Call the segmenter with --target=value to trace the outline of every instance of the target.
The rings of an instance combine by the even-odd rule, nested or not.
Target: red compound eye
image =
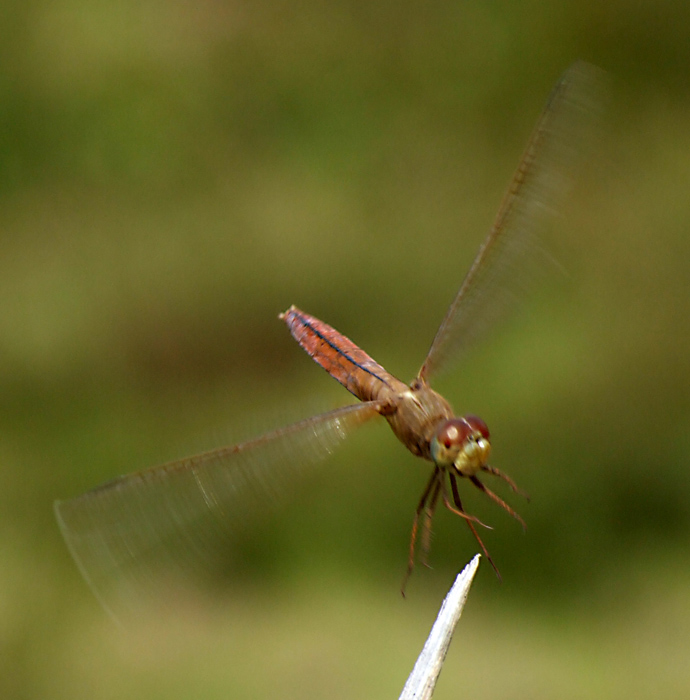
[[[439,429],[436,436],[438,443],[447,449],[453,446],[457,446],[462,444],[470,434],[472,429],[466,420],[462,419],[454,418],[445,422]]]
[[[490,437],[489,429],[485,422],[479,417],[470,415],[465,417],[464,419],[468,425],[469,425],[473,432],[479,432],[487,441]]]

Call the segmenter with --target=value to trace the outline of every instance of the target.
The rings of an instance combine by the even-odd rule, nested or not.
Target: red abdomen
[[[367,401],[383,398],[390,393],[399,393],[407,389],[406,385],[389,373],[348,338],[318,319],[303,312],[293,305],[279,317],[286,322],[292,335],[306,352],[333,377],[360,400]]]

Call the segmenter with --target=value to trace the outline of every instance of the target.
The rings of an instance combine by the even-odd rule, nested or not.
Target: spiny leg
[[[451,471],[449,474],[451,485],[454,490],[453,499],[457,507],[454,507],[449,500],[447,490],[444,482],[442,492],[444,505],[450,512],[464,519],[469,523],[475,523],[487,529],[491,530],[494,528],[484,523],[478,518],[465,512],[461,504],[459,504],[459,497],[457,490],[456,475]]]
[[[439,475],[441,476],[435,481],[434,486],[428,499],[424,512],[424,524],[422,532],[421,550],[422,554],[421,560],[423,565],[428,567],[428,554],[430,550],[431,529],[433,517],[443,485],[443,475]]]
[[[488,488],[475,476],[471,476],[470,479],[473,484],[487,495],[491,499],[503,508],[522,525],[524,531],[526,529],[526,524],[519,514],[518,514],[506,503],[492,491]]]
[[[500,572],[495,564],[472,522],[470,519],[466,519],[467,523],[484,554],[494,570],[500,582],[502,579]],[[460,512],[464,514],[464,512],[457,485],[457,479],[454,473],[450,472],[449,474],[452,492],[454,502]]]
[[[505,481],[511,488],[514,492],[525,498],[528,502],[531,500],[529,494],[517,486],[515,482],[509,476],[502,472],[498,468],[488,465],[482,466],[482,470],[487,472]]]
[[[409,549],[408,566],[402,582],[401,589],[402,596],[405,597],[405,587],[414,567],[414,555],[420,514],[424,509],[431,493],[442,475],[439,467],[436,466],[427,484],[418,504],[414,515]]]

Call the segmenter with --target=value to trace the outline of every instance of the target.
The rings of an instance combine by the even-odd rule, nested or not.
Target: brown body
[[[403,594],[406,580],[413,569],[419,519],[424,512],[423,551],[425,558],[429,548],[431,523],[439,498],[450,511],[465,519],[490,562],[491,558],[473,524],[484,524],[464,511],[456,480],[464,476],[522,523],[524,528],[524,522],[517,513],[478,479],[477,472],[484,471],[504,479],[514,490],[519,491],[513,481],[497,469],[488,465],[487,460],[490,450],[488,427],[475,416],[457,418],[447,400],[428,386],[421,373],[409,386],[388,372],[348,338],[327,324],[293,306],[280,316],[302,348],[333,377],[359,399],[385,417],[398,439],[415,455],[434,462],[435,468],[418,504],[413,522],[407,572],[403,584]],[[450,494],[446,482],[450,482]]]
[[[418,378],[409,386],[388,372],[349,339],[327,324],[292,305],[281,317],[287,324],[293,336],[306,352],[333,377],[361,401],[376,401],[381,403],[380,413],[384,415],[398,439],[415,455],[433,461],[431,453],[431,441],[440,424],[454,417],[452,408],[448,401]]]

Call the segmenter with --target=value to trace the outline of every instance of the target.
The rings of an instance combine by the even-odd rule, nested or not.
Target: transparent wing
[[[557,83],[533,132],[492,227],[439,328],[418,377],[425,379],[438,372],[473,341],[478,333],[493,323],[500,314],[522,295],[523,289],[548,259],[538,245],[539,235],[558,210],[571,184],[578,161],[589,152],[601,110],[604,76],[602,70],[583,62],[578,62],[571,66]]]
[[[354,429],[378,414],[379,402],[368,402],[334,410],[274,431],[254,440],[209,452],[115,479],[75,499],[55,502],[55,510],[62,533],[79,568],[101,602],[117,618],[126,618],[152,599],[163,599],[165,585],[190,581],[213,573],[229,553],[228,545],[234,535],[245,527],[247,516],[258,507],[276,499],[295,472],[325,457]]]

